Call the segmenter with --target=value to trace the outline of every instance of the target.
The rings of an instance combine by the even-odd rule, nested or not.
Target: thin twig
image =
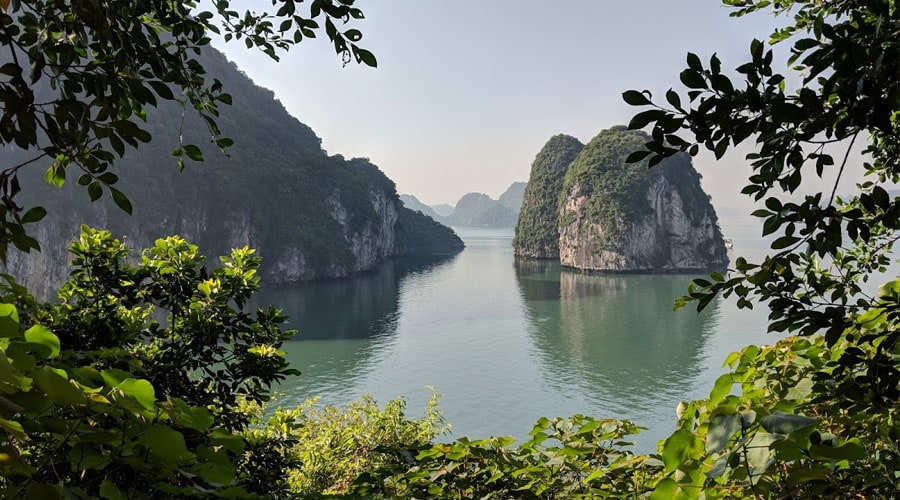
[[[858,131],[853,134],[850,143],[846,151],[837,176],[835,180],[828,204],[829,206],[833,204],[834,200],[842,174],[846,165],[855,140],[859,134]]]

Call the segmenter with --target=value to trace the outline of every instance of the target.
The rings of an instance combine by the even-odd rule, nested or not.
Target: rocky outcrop
[[[536,156],[532,164],[529,181],[525,188],[513,241],[514,253],[518,257],[545,259],[557,259],[559,255],[559,242],[558,201],[567,169],[583,148],[583,144],[574,137],[560,134],[551,138]]]
[[[625,159],[630,153],[643,147],[648,138],[644,134],[619,127],[602,132],[590,142],[572,163],[567,172],[559,205],[559,257],[562,265],[579,269],[613,272],[674,272],[705,271],[724,268],[728,262],[725,245],[712,204],[700,186],[700,176],[693,167],[687,154],[673,157],[648,170],[646,163],[626,164]]]
[[[563,266],[586,270],[610,272],[684,272],[723,269],[728,261],[725,245],[712,204],[701,186],[701,178],[687,155],[674,156],[649,169],[646,163],[626,164],[625,160],[629,154],[642,148],[648,137],[642,133],[615,127],[602,132],[583,147],[575,138],[560,135],[552,138],[536,157],[517,226],[514,247],[516,256],[531,258],[558,258]]]

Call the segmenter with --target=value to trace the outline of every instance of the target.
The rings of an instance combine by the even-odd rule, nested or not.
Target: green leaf
[[[244,450],[245,443],[243,437],[232,433],[222,429],[214,429],[211,435],[211,444],[222,446],[233,453],[239,453]]]
[[[677,497],[678,486],[675,480],[671,478],[666,478],[657,483],[650,497],[651,500],[670,500]]]
[[[353,42],[357,42],[362,39],[362,34],[359,30],[355,29],[349,29],[351,30],[347,30],[344,34],[346,38],[347,38]]]
[[[758,481],[759,475],[763,473],[773,461],[770,446],[779,439],[771,434],[758,433],[751,439],[746,448],[746,456],[750,466],[751,481],[754,485]]]
[[[828,471],[822,468],[791,468],[789,473],[786,479],[786,483],[791,486],[796,486],[809,483],[816,480],[826,479]]]
[[[163,82],[159,81],[148,81],[149,85],[152,87],[156,94],[164,99],[169,100],[173,100],[174,96],[169,86]]]
[[[689,448],[694,438],[693,434],[689,431],[685,429],[677,429],[670,437],[665,440],[663,447],[663,460],[666,472],[670,472],[676,469],[684,460],[688,454]]]
[[[641,161],[652,153],[646,149],[641,151],[636,151],[630,154],[626,159],[625,163],[636,163]]]
[[[95,181],[88,185],[88,192],[92,203],[98,199],[102,196],[102,187],[100,183]]]
[[[15,306],[11,304],[0,304],[0,337],[16,337],[19,333],[19,319],[17,310]]]
[[[174,418],[178,425],[198,430],[207,430],[214,422],[214,418],[208,409],[201,407],[191,407],[182,400],[177,398],[170,398],[173,406],[177,413]]]
[[[666,99],[671,105],[677,109],[681,109],[681,101],[678,93],[671,89],[666,92]]]
[[[720,414],[715,416],[710,420],[707,433],[706,446],[707,453],[717,453],[723,450],[732,437],[741,429],[741,416],[736,414],[728,415]]]
[[[697,72],[702,71],[702,64],[700,59],[695,53],[688,52],[686,59],[689,68]]]
[[[114,387],[120,384],[121,382],[130,378],[134,378],[132,374],[126,371],[118,369],[105,369],[107,370],[102,370],[100,374],[106,385],[110,387]]]
[[[41,220],[45,217],[47,213],[46,209],[38,206],[30,209],[23,215],[21,220],[23,224],[33,223]]]
[[[783,249],[795,244],[800,241],[800,237],[788,236],[782,236],[773,241],[771,245],[771,249]]]
[[[842,460],[857,461],[867,459],[868,453],[864,447],[857,443],[853,442],[847,442],[842,445],[837,447],[826,445],[812,445],[810,448],[810,454],[816,458],[822,458],[830,460]]]
[[[374,55],[370,51],[360,48],[353,48],[356,55],[357,62],[361,62],[371,67],[377,67],[377,61]]]
[[[190,159],[198,162],[203,161],[203,156],[202,152],[198,146],[192,144],[188,144],[183,146],[183,151],[186,156]]]
[[[665,117],[665,112],[661,110],[656,110],[655,109],[641,112],[634,116],[629,123],[628,128],[632,130],[642,129],[652,122],[657,121]]]
[[[623,92],[622,96],[624,101],[630,105],[636,106],[648,105],[652,103],[644,93],[633,90],[629,90],[624,92]]]
[[[59,338],[46,327],[42,325],[35,325],[25,331],[25,338],[28,342],[41,345],[46,347],[48,352],[45,358],[53,358],[58,356],[60,352],[60,343]]]
[[[59,188],[63,186],[65,182],[65,168],[58,163],[53,163],[47,170],[45,174],[45,181],[50,184],[52,184]]]
[[[28,437],[23,428],[21,423],[0,417],[0,429],[7,431],[9,435],[23,442],[28,440]],[[0,469],[2,469],[3,461],[4,460],[0,459]],[[1,450],[0,454],[4,453]]]
[[[127,196],[118,190],[112,187],[108,187],[112,196],[114,201],[118,207],[130,215],[132,215],[132,206]]]
[[[801,415],[792,414],[776,410],[771,414],[760,419],[761,426],[768,432],[775,434],[789,434],[816,424],[817,419]]]
[[[683,84],[689,88],[698,89],[703,89],[708,88],[705,81],[699,72],[689,69],[683,70],[680,75],[680,79]]]
[[[732,374],[727,373],[718,377],[710,394],[709,399],[709,405],[712,407],[716,406],[723,398],[729,394],[734,382]]]
[[[155,406],[156,399],[154,387],[149,381],[142,379],[129,378],[123,381],[116,386],[119,389],[126,395],[131,397],[138,401],[145,409],[152,410]]]
[[[732,455],[727,454],[720,457],[707,472],[706,475],[709,478],[715,478],[719,477],[724,474],[728,467],[728,462]]]
[[[193,457],[193,454],[189,452],[186,446],[184,436],[170,427],[163,425],[154,425],[148,429],[138,438],[138,442],[144,445],[149,449],[151,457],[169,466],[174,467],[181,461]]]
[[[62,406],[72,406],[82,404],[86,401],[86,397],[82,391],[71,383],[63,371],[44,366],[36,373],[35,378],[36,385],[56,404]]]
[[[100,487],[100,497],[110,500],[126,500],[126,497],[113,482],[108,479],[104,479]]]
[[[85,443],[78,443],[69,450],[68,458],[74,471],[95,470],[103,470],[110,461],[108,457],[102,454],[96,449]]]

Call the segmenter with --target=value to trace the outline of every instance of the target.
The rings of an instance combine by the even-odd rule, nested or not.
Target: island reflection
[[[602,406],[622,415],[633,415],[639,410],[653,410],[663,403],[674,405],[672,399],[684,394],[684,388],[693,385],[701,371],[707,339],[713,334],[718,303],[714,301],[702,315],[688,309],[673,312],[672,306],[676,298],[685,293],[690,277],[684,275],[590,274],[561,268],[560,264],[551,261],[517,260],[515,264],[517,282],[524,302],[534,344],[546,366],[565,367],[545,376],[546,384],[565,390],[570,383],[582,387],[585,394],[592,394]],[[671,408],[661,408],[668,415],[674,415]]]

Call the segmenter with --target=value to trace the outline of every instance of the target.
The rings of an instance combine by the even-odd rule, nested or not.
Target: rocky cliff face
[[[688,156],[673,157],[650,169],[644,164],[625,164],[625,159],[631,152],[641,148],[647,137],[642,133],[616,128],[602,132],[589,143],[573,162],[567,172],[559,205],[559,258],[563,265],[580,269],[614,272],[674,272],[703,271],[724,268],[729,261],[714,209],[700,185],[700,176],[693,167]]]
[[[588,270],[623,272],[665,272],[700,271],[725,268],[728,262],[722,238],[713,213],[691,214],[680,194],[665,178],[659,177],[652,182],[646,193],[648,212],[630,223],[619,243],[611,246],[602,223],[584,217],[590,198],[582,193],[579,186],[573,186],[561,209],[561,217],[572,221],[560,229],[559,246],[561,263],[565,266]]]
[[[551,138],[536,156],[531,168],[530,179],[525,189],[513,240],[514,252],[517,257],[545,259],[555,259],[559,257],[559,236],[558,201],[566,171],[572,162],[584,147],[576,138],[561,134]]]
[[[114,206],[108,194],[92,204],[85,190],[71,179],[61,190],[44,183],[40,167],[22,173],[22,201],[26,206],[41,205],[48,209],[48,218],[30,227],[43,248],[39,254],[11,252],[6,270],[41,297],[47,297],[67,277],[68,247],[82,224],[108,229],[117,237],[125,237],[126,245],[138,251],[151,245],[156,238],[176,233],[199,246],[204,255],[214,258],[242,245],[256,248],[263,261],[260,274],[266,284],[322,278],[337,278],[372,269],[389,258],[417,251],[453,252],[463,247],[460,239],[447,227],[422,222],[420,213],[401,217],[402,206],[392,181],[366,159],[345,159],[339,155],[328,155],[311,129],[288,114],[270,91],[258,87],[220,54],[214,51],[202,55],[210,77],[218,78],[232,96],[233,106],[222,108],[219,123],[224,135],[235,139],[227,157],[212,148],[204,148],[204,163],[189,163],[180,174],[170,153],[178,144],[182,116],[177,104],[148,110],[147,128],[154,139],[116,163],[115,172],[121,177],[117,187],[129,196],[135,211],[131,217]],[[185,144],[209,144],[204,125],[188,115],[183,127]],[[417,238],[430,242],[426,245],[410,240]]]
[[[391,257],[419,253],[450,253],[462,249],[462,243],[451,230],[434,223],[421,227],[423,216],[416,213],[406,214],[401,225],[401,207],[394,194],[373,188],[364,202],[371,205],[374,216],[363,224],[351,224],[352,214],[337,192],[326,200],[331,220],[337,228],[343,245],[332,248],[336,258],[323,261],[315,249],[299,241],[286,241],[277,235],[268,234],[250,222],[256,217],[250,210],[236,210],[224,215],[197,205],[187,216],[165,218],[157,224],[143,224],[141,218],[125,216],[110,204],[97,203],[88,210],[78,210],[61,213],[50,212],[47,219],[36,225],[35,237],[42,242],[42,251],[29,253],[11,252],[5,271],[27,286],[36,296],[48,298],[68,276],[68,244],[77,237],[81,223],[109,229],[117,236],[124,236],[126,244],[135,251],[151,246],[156,238],[169,234],[179,234],[198,246],[206,256],[212,258],[226,254],[232,248],[247,246],[256,248],[263,261],[261,276],[265,284],[276,284],[323,278],[339,278],[374,269]]]

